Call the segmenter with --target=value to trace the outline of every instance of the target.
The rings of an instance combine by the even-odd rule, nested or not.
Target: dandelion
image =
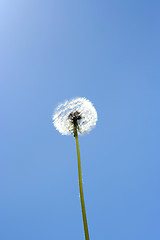
[[[83,221],[85,237],[86,240],[89,240],[89,236],[85,206],[83,193],[82,176],[79,145],[78,138],[78,134],[82,135],[89,132],[96,125],[97,119],[97,113],[94,107],[90,101],[85,98],[77,98],[70,101],[66,101],[64,104],[60,104],[57,108],[54,115],[53,116],[53,121],[54,125],[59,132],[63,135],[74,135],[76,143],[77,152],[78,166],[79,187],[80,195],[81,205]]]
[[[97,113],[94,107],[90,101],[84,98],[77,98],[70,101],[66,101],[64,104],[60,104],[57,108],[53,117],[53,121],[56,128],[62,135],[67,135],[74,134],[74,127],[77,123],[77,130],[79,134],[83,134],[88,132],[96,125],[97,117]]]

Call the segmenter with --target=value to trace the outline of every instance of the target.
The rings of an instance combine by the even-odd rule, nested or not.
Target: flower
[[[65,103],[61,104],[57,107],[53,116],[53,121],[54,125],[59,132],[63,135],[67,135],[74,134],[74,131],[75,127],[76,127],[79,134],[83,134],[88,132],[96,125],[97,119],[97,114],[96,110],[91,102],[85,98],[76,98],[70,101],[65,101]]]

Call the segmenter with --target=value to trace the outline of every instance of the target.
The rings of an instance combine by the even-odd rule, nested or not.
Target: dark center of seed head
[[[80,112],[76,111],[75,112],[71,112],[68,116],[68,117],[74,125],[75,126],[79,125],[78,124],[77,122],[79,119],[80,121],[82,117],[81,116]]]

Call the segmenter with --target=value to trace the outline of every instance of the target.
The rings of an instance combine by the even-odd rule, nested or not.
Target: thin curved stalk
[[[75,131],[74,135],[76,143],[77,152],[78,168],[79,185],[80,196],[81,204],[82,213],[83,221],[85,236],[85,240],[89,240],[89,235],[87,221],[86,213],[85,208],[84,198],[83,191],[82,176],[81,166],[80,153],[79,146],[78,135],[77,130],[75,127]]]

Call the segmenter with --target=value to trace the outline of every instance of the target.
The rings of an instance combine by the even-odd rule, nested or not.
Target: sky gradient
[[[91,240],[160,240],[160,152],[159,148],[160,138],[160,113],[159,109],[160,97],[160,72],[159,68],[160,58],[160,1],[117,1],[98,1],[48,0],[44,1],[32,0],[0,0],[0,108],[1,112],[0,127],[0,240],[62,240],[67,239],[80,240],[84,239],[78,184],[76,150],[74,136],[61,136],[52,123],[52,115],[58,104],[76,97],[85,97],[93,103],[98,113],[98,120],[96,128],[88,134],[79,137],[80,145],[85,200],[90,236]]]

